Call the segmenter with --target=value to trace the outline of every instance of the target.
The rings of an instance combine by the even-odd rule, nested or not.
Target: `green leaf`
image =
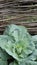
[[[29,33],[27,32],[27,29],[24,27],[23,26],[9,25],[6,30],[5,30],[4,35],[8,35],[9,37],[2,37],[0,36],[0,47],[5,50],[9,55],[11,55],[13,58],[15,58],[16,60],[21,61],[21,60],[24,60],[28,55],[31,54],[34,50],[35,49],[35,46]],[[9,37],[11,37],[9,38]],[[10,38],[11,38],[11,39]],[[5,41],[4,41],[5,40]],[[3,43],[2,43],[3,42]],[[3,45],[2,45],[3,44]]]
[[[35,61],[36,60],[37,62],[37,50],[36,48],[34,52],[33,50],[33,53],[29,56],[27,58],[28,60]]]
[[[37,35],[33,35],[35,36],[32,36],[32,39],[35,45],[36,50],[37,48]]]
[[[8,65],[19,65],[18,62],[14,61],[15,62],[12,62]]]
[[[5,51],[0,48],[0,61],[2,58],[3,61],[7,61],[10,57]]]
[[[9,64],[10,65],[37,65],[37,62],[36,61],[26,60],[27,61],[18,62],[18,63],[15,61]]]
[[[25,65],[37,65],[37,62],[33,61],[29,61],[25,62]]]
[[[7,61],[10,57],[9,56],[5,51],[0,48],[0,65],[8,65],[8,62]]]
[[[0,60],[0,65],[8,65],[7,61]]]

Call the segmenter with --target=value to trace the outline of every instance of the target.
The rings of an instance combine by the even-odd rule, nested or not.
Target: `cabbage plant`
[[[17,26],[17,25],[12,24],[7,26],[4,32],[3,35],[0,35],[0,48],[5,51],[4,53],[6,53],[8,55],[8,57],[4,57],[6,59],[7,58],[7,60],[10,59],[10,57],[12,57],[12,59],[15,59],[13,61],[10,60],[11,62],[10,61],[8,65],[37,65],[37,48],[35,47],[34,37],[30,35],[27,30],[27,28],[24,27],[24,26]],[[36,42],[37,42],[37,41]],[[5,54],[4,54],[5,55]],[[1,61],[0,62],[1,62]],[[8,63],[8,62],[7,62]],[[5,64],[5,63],[4,64]],[[1,65],[1,64],[0,64]],[[7,64],[6,64],[7,65]]]

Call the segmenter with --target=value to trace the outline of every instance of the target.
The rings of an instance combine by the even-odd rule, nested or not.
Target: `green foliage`
[[[20,61],[27,57],[28,55],[32,53],[35,48],[34,45],[33,41],[31,40],[31,36],[30,35],[27,31],[25,27],[21,26],[11,25],[10,26],[9,25],[4,33],[4,35],[8,35],[9,36],[13,38],[11,39],[15,42],[12,42],[8,37],[6,42],[6,38],[4,43],[4,39],[5,38],[1,39],[1,48],[2,48],[10,55],[17,60]],[[3,41],[3,46],[2,43],[2,39]],[[1,36],[0,38],[2,38]]]
[[[0,48],[0,65],[8,65],[7,61],[10,57],[5,51]]]
[[[8,65],[7,61],[0,60],[0,65]]]
[[[36,50],[37,48],[37,35],[33,35],[35,36],[32,36],[32,39],[35,44]]]
[[[6,30],[5,30],[3,35],[0,35],[0,63],[1,63],[1,62],[4,63],[4,65],[8,65],[8,61],[7,60],[10,59],[10,55],[15,60],[11,61],[9,64],[9,65],[37,65],[37,48],[36,47],[35,41],[37,43],[37,39],[36,40],[35,37],[30,35],[27,30],[24,26],[10,25],[7,26]],[[1,61],[1,57],[3,59],[3,62]],[[6,62],[7,64],[5,64]],[[0,65],[2,65],[2,64],[0,64]],[[37,38],[37,36],[36,37]],[[35,40],[34,39],[35,39]],[[4,62],[5,62],[5,63]]]

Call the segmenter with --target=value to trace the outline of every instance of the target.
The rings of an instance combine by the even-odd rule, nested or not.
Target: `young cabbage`
[[[27,29],[23,26],[11,25],[7,26],[7,27],[4,33],[1,38],[1,35],[0,38],[0,47],[5,50],[5,51],[15,59],[19,61],[21,61],[28,57],[29,55],[29,54],[33,53],[33,52],[35,48],[35,46],[30,35],[27,31]],[[3,35],[5,35],[7,36],[3,37]],[[5,41],[4,42],[4,40],[5,40]],[[2,46],[2,44],[3,44],[3,45]]]

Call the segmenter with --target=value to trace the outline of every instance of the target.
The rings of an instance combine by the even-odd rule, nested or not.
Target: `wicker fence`
[[[37,0],[0,0],[0,32],[4,31],[5,27],[8,25],[6,24],[11,24],[14,23],[12,24],[22,25],[26,26],[28,30],[31,34],[37,34]]]

